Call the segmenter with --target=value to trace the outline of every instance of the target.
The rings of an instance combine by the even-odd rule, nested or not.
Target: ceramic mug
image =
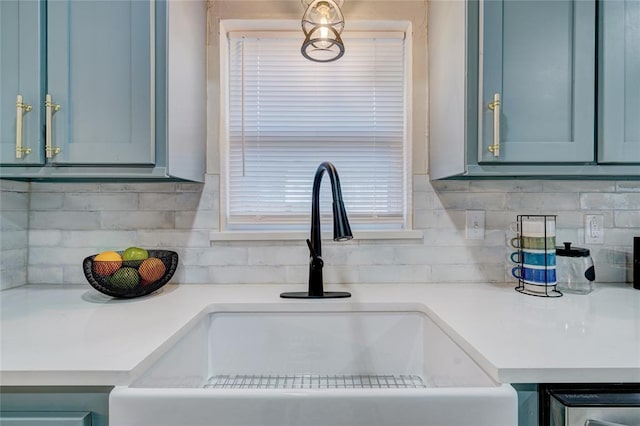
[[[519,222],[512,222],[510,226],[511,230],[522,236],[536,237],[555,236],[556,230],[556,225],[555,216],[535,216],[531,217],[522,217]]]
[[[510,245],[515,248],[523,249],[536,250],[548,250],[555,249],[556,240],[555,236],[541,237],[522,236],[516,237],[510,239]]]
[[[513,268],[511,272],[514,277],[527,283],[539,285],[555,285],[557,281],[556,274],[556,267],[543,267],[532,265],[520,265]]]
[[[538,250],[522,249],[522,250],[511,253],[510,260],[514,263],[520,263],[529,265],[544,266],[556,266],[556,255],[555,250]]]

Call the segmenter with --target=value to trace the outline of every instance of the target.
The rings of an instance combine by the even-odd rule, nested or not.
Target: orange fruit
[[[153,282],[159,280],[166,273],[166,268],[164,264],[161,260],[157,258],[152,257],[144,260],[139,266],[138,271],[142,279],[147,282]]]
[[[122,265],[122,257],[117,252],[111,251],[105,251],[95,256],[93,263],[93,268],[95,273],[100,276],[106,276],[111,275],[117,271]]]

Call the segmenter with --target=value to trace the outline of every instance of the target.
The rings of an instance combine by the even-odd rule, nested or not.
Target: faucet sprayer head
[[[347,216],[346,210],[342,198],[333,203],[333,223],[334,235],[333,237],[334,241],[344,241],[351,240],[353,237],[352,233]]]

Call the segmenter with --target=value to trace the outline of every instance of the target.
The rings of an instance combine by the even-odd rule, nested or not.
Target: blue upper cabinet
[[[49,162],[55,164],[154,164],[154,132],[153,65],[154,41],[152,27],[153,5],[151,1],[132,0],[128,1],[96,0],[91,1],[58,0],[48,2],[47,17],[47,92],[53,105],[44,111],[51,116],[51,132],[47,147]]]
[[[205,172],[206,116],[206,1],[126,0],[0,0],[0,178],[33,179],[98,179],[102,180],[175,179],[203,182]],[[17,106],[19,94],[30,108]]]
[[[481,81],[478,163],[545,163],[594,162],[595,76],[595,5],[593,1],[569,0],[537,1],[489,0],[481,3],[481,25],[483,36],[480,45]]]
[[[42,123],[42,115],[39,106],[42,98],[43,84],[41,64],[42,40],[40,20],[42,15],[42,3],[34,1],[2,0],[0,6],[0,164],[43,164],[44,158],[41,148],[43,144]]]
[[[600,30],[599,83],[598,160],[602,163],[640,163],[640,0],[616,0],[600,2]]]

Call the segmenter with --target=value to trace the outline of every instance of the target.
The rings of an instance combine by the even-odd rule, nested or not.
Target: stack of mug
[[[518,221],[511,226],[517,235],[510,240],[510,245],[518,250],[510,253],[510,261],[518,265],[512,268],[511,274],[518,279],[520,285],[515,289],[527,293],[541,293],[548,296],[550,290],[554,291],[557,283],[556,264],[556,216],[547,215],[518,216]]]

